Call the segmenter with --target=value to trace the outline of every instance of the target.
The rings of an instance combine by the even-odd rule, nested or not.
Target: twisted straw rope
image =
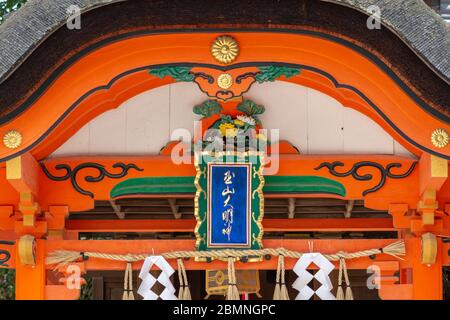
[[[266,248],[258,250],[238,250],[230,249],[206,251],[176,251],[157,254],[162,256],[166,259],[193,258],[227,259],[229,257],[239,258],[248,257],[262,257],[267,255],[274,256],[282,255],[285,257],[299,259],[303,253],[282,248]],[[128,262],[135,262],[145,260],[150,254],[114,254],[94,252],[79,252],[73,251],[59,250],[49,254],[46,260],[46,265],[64,265],[75,261],[79,259],[83,256],[87,257]],[[324,257],[331,261],[337,261],[342,258],[345,259],[354,259],[381,254],[387,254],[399,259],[405,255],[405,245],[403,241],[399,241],[378,249],[373,249],[350,253],[340,251],[334,254],[323,254]]]

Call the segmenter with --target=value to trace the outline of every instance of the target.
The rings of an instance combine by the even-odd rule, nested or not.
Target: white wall
[[[266,107],[266,112],[261,117],[264,127],[270,129],[280,129],[280,139],[287,140],[297,147],[304,154],[391,154],[413,156],[379,126],[366,116],[352,109],[343,107],[338,101],[315,90],[293,84],[282,82],[273,83],[255,84],[245,96]],[[194,121],[199,118],[192,111],[193,106],[202,102],[208,98],[192,83],[177,83],[148,91],[132,98],[116,109],[108,111],[90,122],[56,151],[51,156],[90,155],[157,154],[170,140],[170,135],[176,128],[185,128],[194,133]]]
[[[177,128],[187,128],[192,135],[194,131],[194,121],[200,119],[192,111],[193,106],[204,101],[205,97],[194,83],[179,83],[172,85],[168,85],[145,92],[130,99],[117,108],[106,112],[91,121],[82,128],[70,139],[54,152],[52,156],[91,155],[111,155],[132,154],[136,155],[151,154],[157,154],[170,140],[170,133]]]

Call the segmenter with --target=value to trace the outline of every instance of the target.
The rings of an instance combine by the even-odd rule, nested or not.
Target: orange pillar
[[[35,254],[36,264],[34,265],[24,265],[21,261],[21,254],[19,248],[16,251],[16,300],[45,300],[46,271],[45,268],[45,240],[36,240]]]

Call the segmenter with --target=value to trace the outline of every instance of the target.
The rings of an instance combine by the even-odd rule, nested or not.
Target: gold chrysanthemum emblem
[[[229,64],[234,61],[237,57],[239,53],[239,46],[236,40],[230,36],[221,36],[214,41],[211,48],[211,52],[215,59],[220,62],[224,64]]]
[[[6,147],[11,149],[15,149],[21,146],[22,142],[22,137],[21,133],[15,130],[11,130],[6,133],[3,138],[3,143]]]
[[[219,87],[222,89],[229,89],[233,84],[233,79],[231,75],[227,74],[221,74],[218,78],[217,82]]]
[[[450,142],[450,138],[448,132],[444,129],[437,129],[432,133],[431,140],[433,145],[438,148],[442,148],[446,147],[449,143]]]

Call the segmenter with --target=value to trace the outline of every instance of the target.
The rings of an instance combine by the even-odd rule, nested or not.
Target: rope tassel
[[[345,300],[345,297],[344,292],[342,286],[342,281],[343,263],[343,258],[339,259],[339,266],[338,285],[336,297],[336,300]]]
[[[122,300],[135,300],[133,291],[132,264],[133,263],[128,262],[125,270],[124,281],[124,290]]]
[[[178,271],[179,283],[179,287],[178,300],[183,300],[184,294],[184,282],[182,272],[182,266],[181,268],[182,261],[181,259],[177,259]]]
[[[344,277],[346,284],[345,300],[354,300],[353,295],[351,288],[347,270],[346,263],[345,259],[342,259],[343,265],[343,269]]]
[[[347,267],[346,266],[346,262],[344,258],[341,258],[339,261],[340,263],[338,281],[338,287],[336,297],[337,300],[354,300],[354,299],[348,275]],[[346,286],[345,295],[343,290],[342,285],[343,280],[345,281]]]
[[[286,285],[285,280],[285,270],[284,257],[285,256],[281,255],[279,256],[279,260],[281,260],[280,265],[281,276],[280,277],[280,300],[290,300]]]
[[[274,293],[273,300],[290,300],[285,282],[285,275],[284,256],[279,254],[278,258],[278,262],[276,278],[276,284]]]
[[[280,260],[281,255],[280,254],[278,261],[276,276],[276,283],[273,298],[273,300],[280,300],[280,294],[281,290],[280,285],[280,280],[281,258]]]
[[[235,270],[234,263],[234,258],[232,257],[228,257],[228,289],[227,293],[226,300],[240,300],[238,288],[237,287]]]
[[[180,287],[178,297],[179,300],[192,300],[192,299],[188,282],[186,270],[184,266],[183,260],[180,257],[178,260],[177,258],[178,270],[179,279]]]

